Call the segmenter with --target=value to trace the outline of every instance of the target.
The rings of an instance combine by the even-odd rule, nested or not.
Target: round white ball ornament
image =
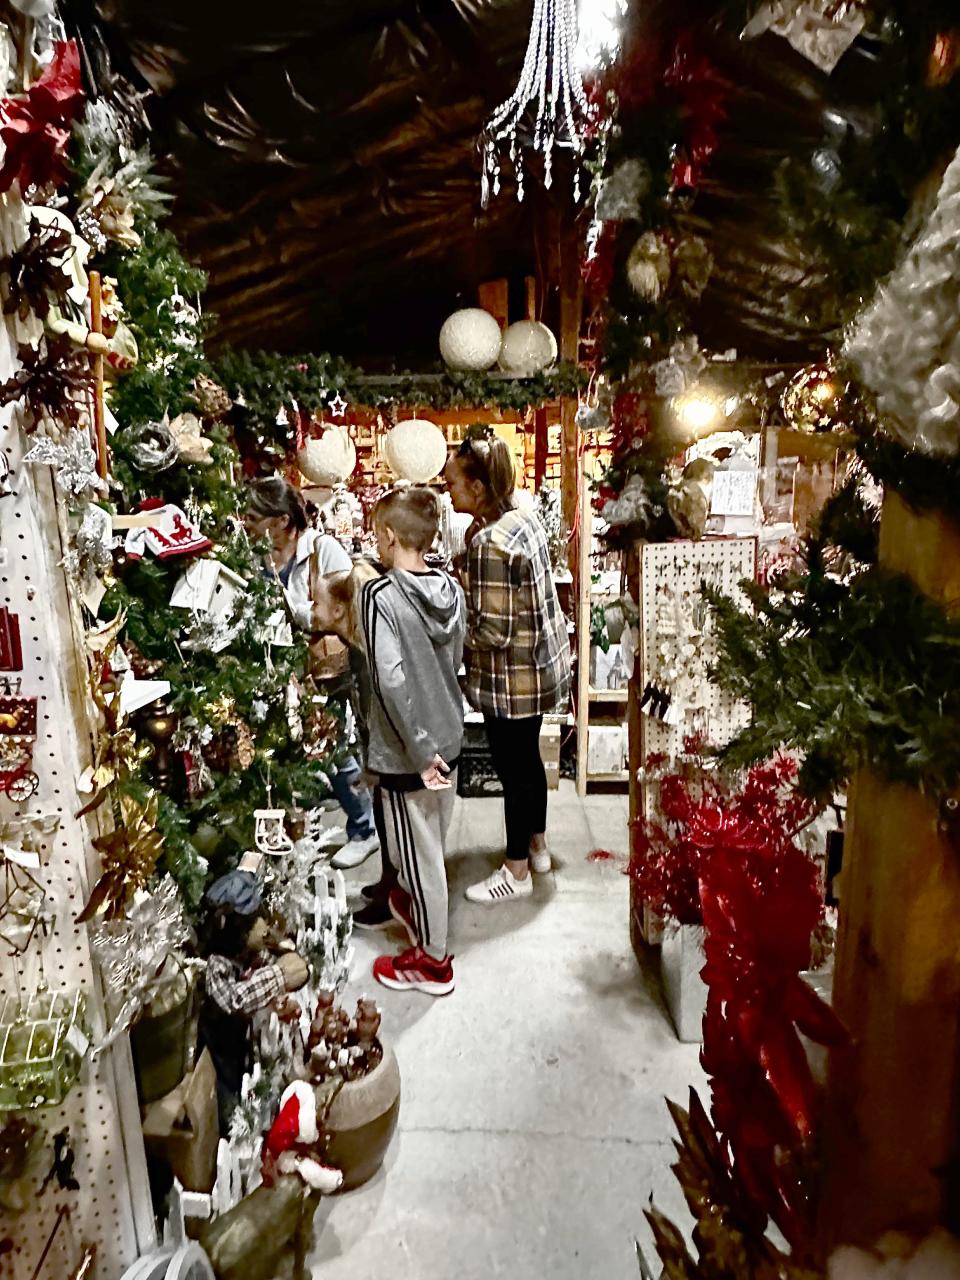
[[[553,364],[557,359],[558,348],[555,336],[547,326],[538,321],[522,320],[509,326],[503,336],[498,365],[506,373],[520,377],[531,377]]]
[[[318,486],[331,486],[345,481],[354,471],[357,459],[356,448],[345,426],[328,426],[320,436],[309,438],[297,455],[297,465],[304,476]]]
[[[495,317],[485,310],[478,308],[468,308],[457,311],[447,318],[440,331],[439,344],[442,359],[450,370],[460,372],[481,372],[490,369],[497,360],[500,353],[502,336],[500,326]]]
[[[426,420],[410,419],[398,423],[387,433],[383,443],[383,458],[397,478],[415,484],[425,484],[434,479],[443,471],[447,458],[447,445],[443,432],[433,423]]]

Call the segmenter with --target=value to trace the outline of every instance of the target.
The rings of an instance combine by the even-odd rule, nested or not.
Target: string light
[[[703,391],[691,391],[674,399],[672,405],[673,411],[682,425],[698,435],[707,434],[718,422],[724,409],[717,397]]]
[[[490,196],[500,194],[501,149],[505,147],[515,171],[518,201],[524,198],[523,144],[527,144],[544,155],[544,186],[551,188],[554,149],[571,149],[578,158],[583,151],[586,127],[594,115],[586,96],[576,56],[578,41],[576,0],[534,0],[534,13],[522,70],[515,92],[498,107],[484,125],[479,141],[482,157],[481,204],[486,209]],[[574,197],[580,199],[580,163],[575,168]],[[533,114],[532,127],[523,123]]]
[[[621,21],[627,12],[628,0],[580,0],[577,13],[578,23],[578,38],[575,54],[576,65],[583,75],[612,62],[619,50],[621,41]]]

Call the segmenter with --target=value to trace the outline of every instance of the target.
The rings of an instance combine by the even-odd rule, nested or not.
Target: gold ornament
[[[821,433],[844,430],[845,426],[840,419],[843,389],[833,368],[828,364],[807,367],[799,371],[788,384],[781,397],[781,407],[788,426],[799,431],[810,433]]]
[[[233,723],[235,742],[233,755],[239,768],[244,771],[250,768],[254,763],[256,756],[255,740],[249,726],[242,720],[237,718]]]
[[[120,824],[112,831],[97,838],[92,842],[100,854],[103,871],[77,921],[84,924],[103,911],[109,920],[121,915],[129,899],[148,882],[163,848],[163,839],[156,829],[158,817],[158,794],[152,791],[144,804],[128,795],[120,796]]]
[[[203,374],[198,374],[195,380],[194,387],[194,397],[202,413],[206,417],[216,420],[223,418],[229,411],[233,403],[225,389],[212,379]]]
[[[92,699],[101,716],[102,724],[98,732],[92,773],[93,797],[78,813],[78,817],[85,816],[103,803],[111,783],[124,778],[137,771],[149,756],[152,748],[139,742],[134,732],[128,725],[120,708],[120,692],[116,684],[106,685],[101,678],[103,668],[108,667],[116,645],[115,634],[105,645],[100,662],[94,664],[90,674],[90,690]]]

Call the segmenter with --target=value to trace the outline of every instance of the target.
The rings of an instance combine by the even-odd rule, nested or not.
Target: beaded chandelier
[[[545,187],[551,188],[554,149],[567,148],[579,156],[583,152],[586,128],[593,115],[576,62],[577,34],[576,0],[534,0],[532,25],[520,78],[515,92],[496,109],[486,123],[478,141],[482,156],[481,203],[486,209],[490,196],[500,194],[501,153],[505,147],[516,176],[517,199],[524,200],[523,147],[529,146],[543,154]],[[574,198],[580,200],[580,165],[575,166]]]

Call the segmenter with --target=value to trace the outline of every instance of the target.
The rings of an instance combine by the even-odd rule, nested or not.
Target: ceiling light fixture
[[[551,188],[554,150],[565,147],[579,157],[583,150],[587,127],[595,112],[587,98],[577,60],[578,42],[576,0],[534,0],[534,11],[526,53],[517,88],[490,116],[478,138],[482,156],[481,203],[486,209],[491,195],[500,194],[501,151],[504,146],[515,171],[518,201],[524,198],[523,146],[528,146],[544,155],[544,186]],[[574,197],[580,199],[580,163],[575,166]]]

